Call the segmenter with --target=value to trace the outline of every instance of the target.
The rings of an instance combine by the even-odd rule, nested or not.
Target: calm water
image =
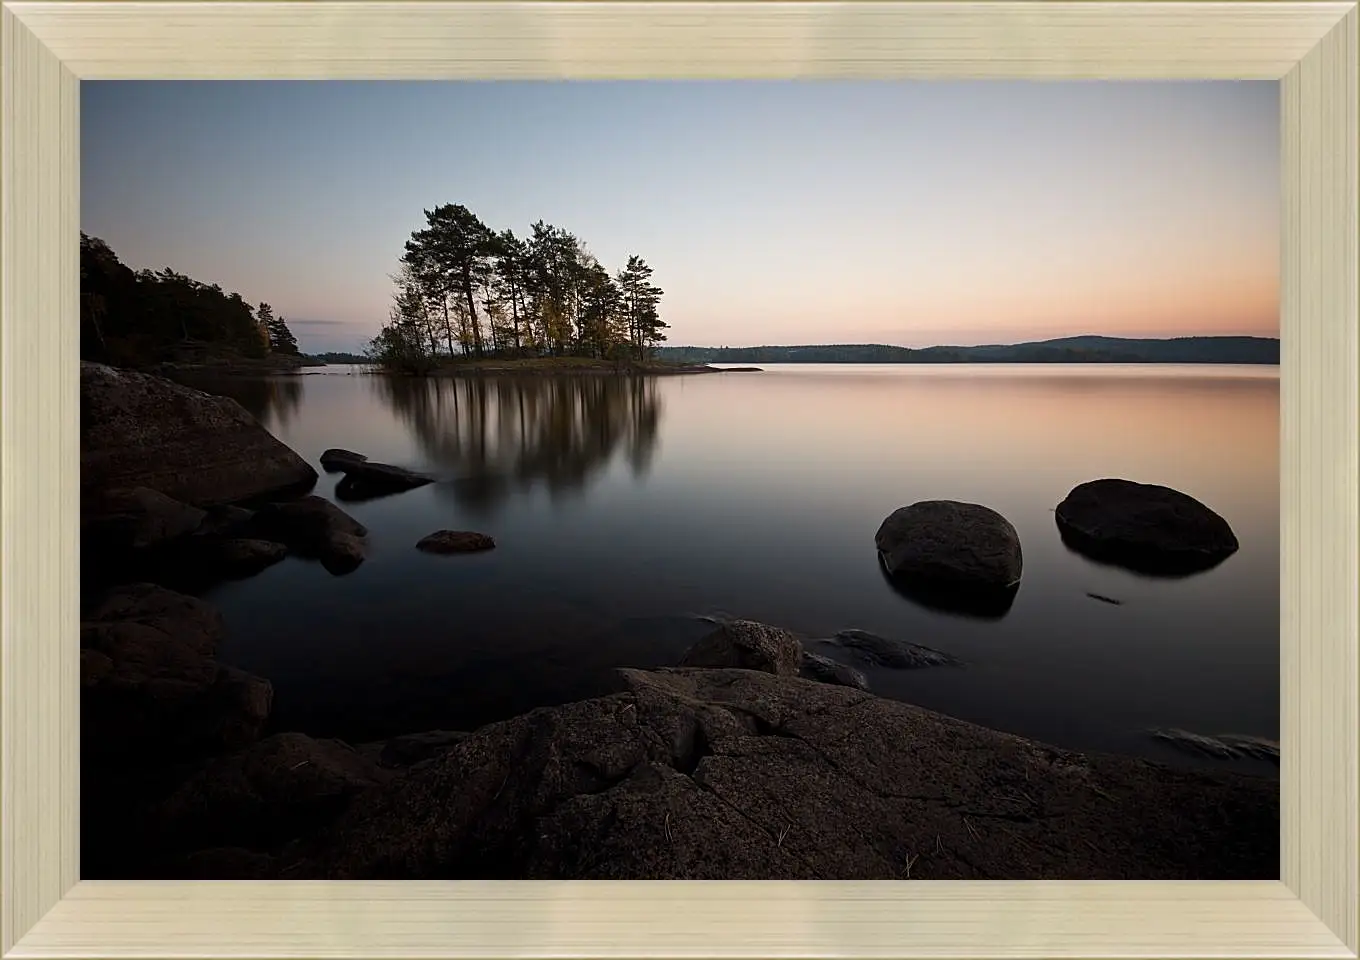
[[[440,476],[437,485],[345,508],[370,527],[370,557],[356,573],[336,579],[313,563],[290,559],[256,578],[213,590],[232,630],[222,658],[274,681],[278,726],[358,741],[421,728],[466,729],[539,706],[605,690],[610,667],[670,665],[702,631],[692,614],[722,613],[766,621],[816,637],[853,626],[942,648],[969,661],[967,670],[867,671],[875,692],[1067,747],[1110,750],[1175,761],[1181,755],[1146,737],[1149,726],[1278,737],[1279,642],[1278,368],[774,365],[764,372],[647,379],[394,380],[332,367],[307,376],[223,385],[313,465],[326,447],[338,446]],[[881,520],[898,506],[933,497],[981,502],[1007,515],[1023,539],[1025,573],[1018,598],[1003,620],[981,621],[928,611],[892,592],[879,572],[872,539]],[[1152,580],[1090,563],[1062,547],[1051,510],[1076,483],[1105,476],[1168,484],[1207,502],[1233,525],[1242,549],[1218,568],[1183,580]],[[434,557],[414,550],[417,539],[439,528],[475,529],[495,536],[499,549],[476,556]],[[331,497],[336,477],[323,474],[316,493]],[[1120,599],[1119,607],[1089,599],[1088,591]]]

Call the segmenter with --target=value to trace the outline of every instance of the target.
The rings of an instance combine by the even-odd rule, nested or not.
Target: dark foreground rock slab
[[[495,540],[488,535],[472,531],[439,530],[428,535],[417,542],[416,548],[424,552],[439,554],[453,554],[485,551],[496,548]]]
[[[535,711],[479,730],[440,756],[360,796],[325,835],[286,850],[283,878],[799,879],[1275,879],[1279,868],[1279,784],[1246,776],[1182,771],[1128,758],[1074,754],[843,687],[746,670],[682,670],[621,671],[622,693]]]
[[[892,583],[904,592],[927,605],[984,613],[1008,609],[1021,579],[1023,566],[1020,540],[1014,527],[1001,514],[982,505],[944,500],[923,501],[898,509],[884,520],[874,538],[882,567]]]
[[[1075,551],[1095,560],[1154,575],[1174,576],[1191,574],[1212,568],[1237,551],[1240,544],[1227,521],[1204,504],[1189,495],[1164,486],[1107,478],[1084,483],[1074,488],[1055,510],[1056,522],[1064,543]]]
[[[242,847],[267,850],[310,834],[341,811],[353,796],[390,778],[391,774],[340,740],[315,740],[300,733],[280,733],[262,740],[237,753],[210,760],[184,782],[157,810],[160,834],[165,840],[200,847]]]
[[[142,487],[197,507],[247,500],[286,491],[307,490],[318,479],[315,470],[269,432],[236,401],[190,389],[159,377],[83,362],[81,366],[81,504],[91,503],[110,490]]]

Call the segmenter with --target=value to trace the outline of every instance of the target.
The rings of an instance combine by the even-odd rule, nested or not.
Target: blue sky
[[[241,82],[87,81],[82,84],[82,229],[105,240],[131,267],[169,267],[272,305],[289,319],[305,350],[358,349],[386,318],[401,244],[435,204],[463,203],[494,228],[523,232],[538,218],[571,230],[612,270],[635,252],[653,264],[673,344],[734,345],[769,343],[880,342],[906,344],[1005,342],[1082,333],[1140,336],[1278,332],[1279,169],[1278,84],[1271,82],[1157,83],[920,82]]]

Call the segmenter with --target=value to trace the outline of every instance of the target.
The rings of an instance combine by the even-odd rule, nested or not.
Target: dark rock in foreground
[[[798,676],[803,666],[803,648],[797,637],[787,631],[754,621],[736,619],[717,622],[716,629],[689,648],[680,661],[681,667],[731,667],[762,671],[780,676]]]
[[[1181,771],[1135,759],[1071,753],[846,688],[747,670],[620,671],[625,693],[540,710],[483,728],[435,759],[359,796],[329,831],[286,851],[283,878],[512,879],[1277,879],[1279,874],[1279,784],[1241,775]]]
[[[297,500],[267,504],[256,513],[253,523],[264,537],[282,542],[298,555],[318,559],[329,572],[339,575],[355,570],[364,560],[366,527],[332,503],[318,496],[312,495]]]
[[[496,544],[493,538],[485,534],[469,531],[440,530],[428,535],[417,542],[416,548],[425,552],[440,554],[449,554],[477,552],[493,549]]]
[[[152,549],[199,530],[209,516],[207,512],[145,487],[132,487],[89,493],[82,516],[81,541],[82,550],[95,550],[117,555]]]
[[[219,611],[200,600],[148,584],[135,584],[113,590],[83,618],[81,634],[81,717],[83,758],[98,762],[156,763],[236,749],[253,741],[263,728],[273,702],[270,682],[220,664],[212,658],[226,631]]]
[[[395,737],[383,744],[377,758],[379,765],[385,768],[403,768],[410,767],[442,754],[469,736],[468,732],[437,730]]]
[[[1209,569],[1237,551],[1239,543],[1227,521],[1195,498],[1171,488],[1119,479],[1100,479],[1076,486],[1055,509],[1056,522],[1064,543],[1076,552],[1095,560],[1154,575],[1185,575]]]
[[[868,691],[869,682],[862,672],[825,656],[804,651],[799,675],[803,678],[819,682],[847,686]]]
[[[318,479],[313,467],[266,431],[237,401],[187,388],[158,377],[86,362],[81,363],[81,497],[83,506],[116,489],[147,488],[185,504],[201,507],[308,489]]]
[[[818,642],[844,648],[851,651],[863,660],[874,665],[897,669],[917,669],[941,666],[961,666],[962,662],[953,656],[933,648],[882,637],[862,630],[848,629]]]
[[[883,570],[893,584],[911,598],[930,606],[985,615],[1008,609],[1022,576],[1022,551],[1017,531],[1002,515],[984,506],[954,501],[922,501],[897,510],[884,520],[874,539]]]
[[[319,824],[339,813],[355,794],[390,779],[391,775],[351,747],[338,740],[316,740],[299,733],[282,733],[266,738],[237,753],[211,759],[176,789],[157,809],[157,823],[162,836],[172,843],[187,841],[199,847],[242,847],[266,850],[315,831]]]

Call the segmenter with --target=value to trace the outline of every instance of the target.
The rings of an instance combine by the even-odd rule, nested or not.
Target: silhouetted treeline
[[[236,293],[228,293],[216,284],[205,284],[167,268],[160,271],[134,270],[123,264],[104,241],[82,233],[80,244],[81,293],[81,358],[133,368],[168,361],[200,361],[263,360],[270,357],[299,358],[297,343],[282,316],[275,316],[269,304],[260,304],[258,310]]]
[[[389,369],[421,373],[454,356],[496,357],[579,356],[610,359],[643,358],[666,336],[657,308],[663,291],[651,283],[653,269],[639,256],[633,256],[612,276],[576,235],[541,221],[532,224],[528,237],[519,238],[509,229],[497,233],[463,205],[446,204],[424,212],[426,226],[413,231],[402,256],[390,318],[370,347],[373,359]]]
[[[1279,364],[1280,348],[1279,339],[1252,337],[1193,337],[1166,339],[1131,339],[1091,336],[1083,336],[1009,345],[947,346],[920,348],[866,344],[786,346],[762,346],[745,348],[663,347],[656,352],[661,359],[690,363],[939,363],[1216,363]]]
[[[365,364],[370,362],[367,356],[341,351],[343,352],[324,352],[311,355],[313,359],[329,364]]]

